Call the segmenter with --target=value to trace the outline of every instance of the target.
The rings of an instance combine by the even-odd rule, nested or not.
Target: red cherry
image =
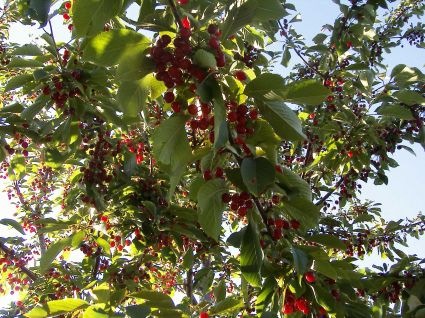
[[[246,201],[250,199],[250,194],[247,192],[243,191],[243,193],[242,191],[239,197],[241,201]]]
[[[231,200],[231,196],[230,194],[226,192],[227,193],[223,193],[221,197],[222,198],[222,202],[225,203],[229,203]]]
[[[237,113],[235,112],[229,112],[227,116],[227,117],[230,123],[231,122],[236,122],[238,117],[237,118]]]
[[[288,315],[293,313],[294,311],[294,305],[291,303],[285,303],[283,308],[282,311],[283,313]]]
[[[63,19],[65,20],[69,20],[70,19],[70,15],[68,13],[64,13],[63,15]]]
[[[181,107],[179,102],[175,101],[173,102],[172,102],[171,106],[172,110],[176,113],[179,113],[181,111]]]
[[[210,170],[205,170],[203,174],[204,179],[207,180],[211,180],[212,178],[212,174]]]
[[[242,206],[240,207],[239,207],[237,211],[238,215],[238,216],[242,218],[242,217],[246,216],[248,210],[247,207],[243,206]]]
[[[309,305],[306,299],[302,298],[300,298],[295,301],[295,307],[299,310],[305,314],[308,314],[309,312]]]
[[[170,103],[174,101],[175,97],[174,93],[169,91],[170,92],[166,92],[164,95],[164,99],[166,103]]]
[[[234,74],[235,78],[239,80],[240,81],[245,81],[247,78],[247,76],[245,72],[240,70],[236,71]]]
[[[298,229],[300,226],[300,222],[297,220],[294,219],[290,221],[291,227],[294,229]]]
[[[272,203],[276,205],[279,204],[280,200],[280,196],[277,195],[273,195],[272,198]]]
[[[207,129],[209,125],[209,121],[208,118],[204,117],[199,120],[199,129],[201,130],[205,130]]]
[[[169,35],[165,34],[164,35],[163,34],[158,42],[158,45],[162,46],[160,47],[165,47],[169,44],[170,44],[172,39],[171,38]]]
[[[348,151],[347,154],[348,157],[351,158],[354,156],[354,152],[352,151]]]
[[[178,0],[178,4],[181,5],[185,5],[189,3],[189,0]]]
[[[192,28],[191,27],[191,24],[189,18],[187,17],[185,17],[181,20],[183,28],[188,29]]]
[[[252,109],[251,111],[250,109],[249,116],[251,120],[256,120],[258,117],[258,111],[256,109]]]
[[[219,49],[220,45],[220,44],[217,38],[213,36],[209,39],[209,42],[208,43],[211,48],[215,49]]]
[[[42,90],[43,94],[46,95],[50,95],[51,91],[49,86],[44,86]]]
[[[219,29],[217,25],[213,24],[210,24],[207,29],[207,32],[212,35],[217,35],[219,33]]]
[[[216,177],[219,178],[223,177],[224,173],[223,169],[221,167],[217,167],[215,174]]]
[[[207,312],[201,312],[199,318],[209,318],[209,316]]]
[[[277,240],[281,239],[283,235],[282,236],[282,232],[281,228],[275,228],[272,234],[274,239]]]
[[[71,8],[71,3],[72,2],[68,1],[64,4],[64,6],[66,10],[70,10]]]
[[[217,68],[218,67],[224,67],[225,65],[225,57],[224,53],[220,52],[219,52],[216,57]]]
[[[315,274],[312,272],[306,272],[304,275],[305,280],[309,283],[314,283],[316,280]]]
[[[189,27],[184,27],[184,28],[180,30],[180,33],[179,31],[181,37],[185,39],[187,39],[191,36],[190,23],[189,21],[189,24],[186,25]]]
[[[197,115],[198,111],[198,107],[194,104],[190,104],[188,107],[188,109],[187,109],[189,114],[193,116]]]

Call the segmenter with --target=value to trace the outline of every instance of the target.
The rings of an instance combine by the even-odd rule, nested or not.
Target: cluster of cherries
[[[107,184],[112,180],[113,176],[105,167],[105,161],[107,161],[107,158],[111,153],[113,149],[112,144],[108,140],[110,136],[110,131],[104,132],[99,129],[97,137],[96,143],[89,146],[89,150],[90,160],[87,167],[83,167],[80,169],[83,174],[82,182],[89,184],[95,185],[99,193],[105,193],[107,190]],[[88,203],[94,200],[86,196],[82,200]]]
[[[126,134],[122,134],[121,144],[125,144],[127,148],[131,153],[135,153],[136,155],[136,162],[139,166],[143,161],[144,160],[145,144],[142,142],[137,142],[132,138],[129,136],[135,137],[134,136],[134,134],[130,134],[130,136],[125,135]]]
[[[69,23],[68,26],[67,25],[69,31],[72,31],[73,29],[73,24],[69,22],[71,18],[69,12],[72,6],[71,1],[68,1],[64,3],[62,16],[64,21],[64,23]]]
[[[252,68],[256,60],[258,59],[259,53],[257,48],[247,42],[244,42],[244,46],[245,50],[244,49],[243,55],[237,52],[234,53],[234,58],[244,63],[247,67]]]
[[[230,202],[230,208],[231,210],[236,212],[239,217],[241,218],[245,217],[248,211],[249,210],[253,208],[254,204],[250,194],[244,191],[239,194],[237,193],[232,194],[232,195],[228,193],[227,192],[222,194],[222,199],[223,203],[229,204]]]
[[[80,90],[76,87],[72,87],[70,81],[64,76],[60,77],[55,75],[52,79],[52,83],[46,84],[42,89],[43,95],[50,96],[51,98],[59,109],[62,109],[69,98],[73,98],[81,94]],[[73,70],[70,75],[73,79],[77,81],[81,81],[81,72],[78,70]],[[67,61],[64,56],[63,59]],[[65,52],[69,52],[67,49]]]
[[[282,313],[286,314],[284,315],[289,315],[294,313],[298,311],[303,313],[304,315],[308,315],[310,312],[310,305],[306,298],[302,297],[298,298],[296,298],[294,294],[287,290],[286,293],[284,303],[282,309]]]
[[[21,148],[21,153],[24,157],[28,157],[29,153],[27,149],[28,149],[29,145],[29,140],[26,138],[20,138],[19,134],[18,134],[14,137],[18,140],[18,144]],[[10,145],[9,144],[5,144],[4,147],[6,151],[7,151],[9,155],[12,155],[19,150],[14,148]]]

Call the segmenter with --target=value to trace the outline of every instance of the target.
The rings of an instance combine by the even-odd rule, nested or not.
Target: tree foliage
[[[9,198],[18,207],[13,217],[0,220],[0,225],[16,229],[16,237],[0,237],[0,293],[21,292],[22,299],[1,314],[5,317],[251,317],[423,317],[425,313],[425,281],[421,258],[404,254],[396,244],[406,244],[406,235],[419,238],[425,227],[423,215],[411,220],[385,221],[376,202],[359,200],[362,182],[388,183],[387,172],[398,165],[391,155],[415,143],[425,146],[425,77],[420,69],[400,64],[388,69],[384,59],[394,48],[405,45],[416,46],[419,54],[424,47],[424,26],[421,21],[425,7],[423,0],[333,0],[340,12],[337,18],[324,26],[309,46],[295,28],[298,17],[295,5],[285,0],[177,0],[75,0],[71,1],[7,0],[0,17],[1,90],[0,147],[1,170]],[[7,35],[12,22],[43,30],[39,40],[24,44],[12,43]],[[362,270],[356,261],[375,251],[389,258],[394,265]],[[71,37],[66,44],[56,41],[57,30],[50,20],[60,15]]]

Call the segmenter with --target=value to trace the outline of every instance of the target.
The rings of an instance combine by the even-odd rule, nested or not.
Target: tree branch
[[[342,183],[344,179],[344,177],[341,177],[337,182],[334,187],[333,189],[332,189],[316,203],[314,204],[317,206],[318,206],[325,202],[339,187]]]
[[[17,267],[33,281],[36,281],[38,278],[38,276],[33,272],[26,267],[24,266],[15,266]],[[10,258],[14,258],[15,256],[15,252],[11,249],[6,246],[3,242],[0,242],[0,250],[2,250],[6,255],[6,257]]]

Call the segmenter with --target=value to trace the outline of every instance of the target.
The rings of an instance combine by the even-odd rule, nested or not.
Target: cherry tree
[[[297,28],[298,14],[294,3],[284,0],[72,0],[8,0],[0,12],[0,83],[2,95],[0,114],[0,171],[9,199],[16,207],[16,213],[0,222],[16,231],[16,237],[0,237],[0,293],[21,296],[1,317],[261,317],[425,317],[425,285],[423,260],[399,250],[409,236],[419,238],[425,229],[424,216],[396,221],[386,221],[378,203],[359,199],[363,183],[387,184],[387,172],[398,165],[391,155],[398,151],[413,151],[409,144],[425,145],[425,77],[420,69],[402,64],[387,68],[384,58],[399,46],[415,46],[419,55],[424,47],[424,0],[333,0],[338,17],[324,26],[308,46]],[[22,45],[8,40],[12,22],[43,30],[40,39]],[[391,267],[360,268],[357,261],[376,251],[392,260]],[[57,41],[57,31],[51,19],[60,15],[71,40],[65,43]]]

